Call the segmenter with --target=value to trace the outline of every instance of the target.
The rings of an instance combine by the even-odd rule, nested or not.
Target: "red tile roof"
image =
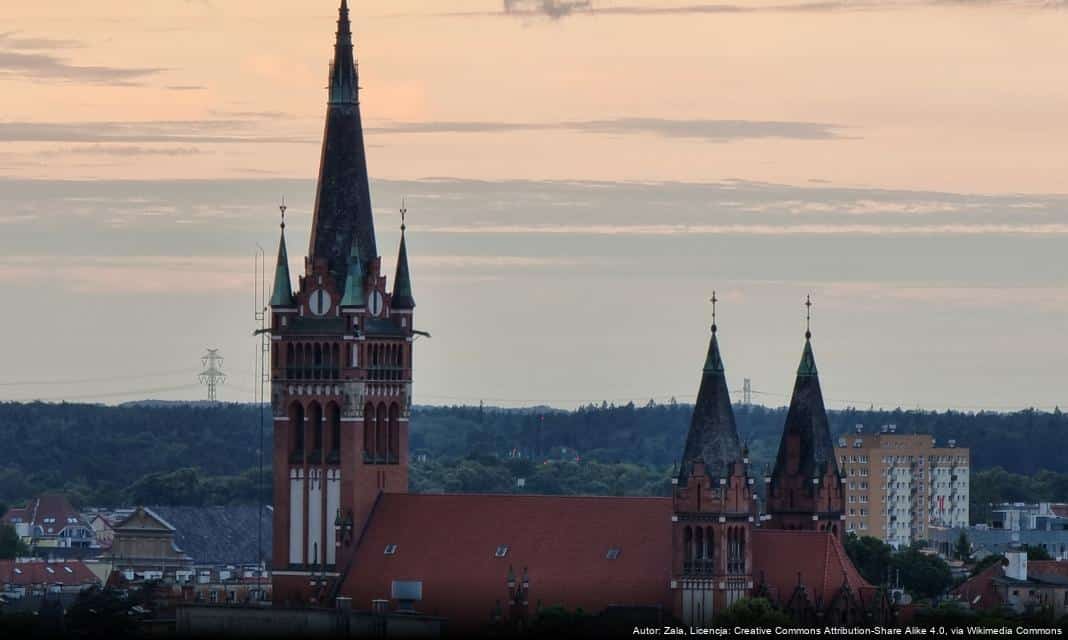
[[[755,585],[764,583],[773,597],[785,605],[798,585],[799,576],[813,604],[828,605],[846,582],[853,592],[864,600],[875,589],[856,570],[837,537],[827,532],[813,531],[754,529],[752,547]]]
[[[54,585],[73,586],[95,584],[99,584],[99,578],[81,561],[48,562],[42,561],[18,562],[14,560],[0,560],[0,585],[11,584],[17,586],[28,587],[40,585]]]
[[[507,576],[511,565],[518,579],[525,566],[529,573],[531,614],[539,600],[545,607],[561,603],[571,610],[581,608],[593,614],[611,605],[671,605],[671,529],[672,501],[667,498],[579,497],[496,495],[443,495],[383,494],[362,540],[344,590],[353,597],[355,608],[369,608],[374,598],[390,598],[392,580],[423,581],[423,600],[414,605],[421,613],[446,616],[456,623],[486,624],[498,600],[507,614]],[[618,558],[610,561],[606,556],[610,548],[621,549]],[[497,548],[508,545],[506,557],[494,557]],[[395,555],[384,555],[386,545],[397,545]]]
[[[27,523],[41,527],[44,534],[52,536],[57,535],[67,526],[75,524],[84,524],[80,516],[65,496],[56,494],[47,494],[31,500],[26,507],[10,509],[4,516],[3,521],[7,523],[13,523],[17,517],[20,522]]]
[[[1000,607],[1003,602],[993,583],[994,579],[1004,576],[1003,564],[995,563],[978,574],[970,578],[950,591],[951,595],[957,596],[963,603],[973,608],[984,609],[990,609]]]

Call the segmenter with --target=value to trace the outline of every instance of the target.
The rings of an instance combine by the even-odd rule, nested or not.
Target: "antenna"
[[[221,367],[224,359],[219,353],[219,349],[207,349],[206,353],[201,358],[204,369],[198,376],[200,383],[206,385],[208,389],[208,401],[214,403],[218,401],[216,392],[217,386],[223,384],[227,378],[226,374],[222,372]]]
[[[752,393],[751,378],[745,378],[743,384],[743,405],[747,407],[752,406]]]

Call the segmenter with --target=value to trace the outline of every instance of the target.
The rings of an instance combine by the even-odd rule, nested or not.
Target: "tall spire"
[[[415,303],[412,293],[412,288],[406,250],[406,230],[405,217],[407,212],[406,204],[402,202],[402,207],[400,211],[402,221],[400,247],[398,253],[397,265],[391,304],[393,309],[406,310],[414,309]]]
[[[679,473],[680,479],[684,479],[691,473],[695,460],[703,460],[709,477],[726,477],[730,472],[730,465],[742,459],[742,451],[725,377],[725,372],[719,348],[717,334],[718,328],[715,322],[715,305],[719,300],[714,294],[712,300],[714,310],[710,341],[690,428],[687,437]]]
[[[331,68],[329,91],[329,104],[354,104],[358,102],[358,77],[354,58],[353,43],[347,1],[342,0],[339,10],[334,57]]]
[[[308,257],[313,260],[325,260],[338,288],[344,290],[348,267],[348,261],[354,237],[364,266],[378,256],[375,235],[361,116],[358,101],[358,78],[347,1],[340,4],[333,64],[331,66],[328,104]]]
[[[832,440],[811,342],[811,297],[806,299],[806,325],[805,342],[773,474],[773,479],[793,468],[804,478],[809,479],[820,476],[827,470],[827,466],[837,469]],[[797,447],[792,454],[787,442],[792,438],[797,438]],[[790,460],[790,456],[797,456],[797,460]]]
[[[270,305],[286,307],[295,305],[292,292],[285,238],[285,213],[287,208],[284,199],[279,207],[281,214],[279,250]]]

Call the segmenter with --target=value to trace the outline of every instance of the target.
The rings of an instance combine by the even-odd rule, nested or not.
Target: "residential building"
[[[26,560],[0,560],[0,596],[9,601],[30,597],[38,597],[48,593],[78,593],[83,589],[101,584],[100,579],[79,560],[49,561],[34,559]]]
[[[978,610],[1007,609],[1014,613],[1029,613],[1045,609],[1051,611],[1053,619],[1058,619],[1068,613],[1068,561],[1029,561],[1024,551],[1005,553],[1005,562],[995,564],[953,589],[950,594],[970,608]]]
[[[955,553],[955,547],[963,532],[970,544],[972,558],[977,560],[992,554],[1004,554],[1025,545],[1044,549],[1054,560],[1068,560],[1068,505],[1048,503],[1028,504],[1017,503],[999,505],[993,509],[990,522],[969,527],[931,528],[929,538],[931,545],[948,558]]]
[[[969,449],[958,447],[953,439],[941,448],[930,435],[898,433],[895,425],[886,425],[875,431],[866,431],[862,425],[857,425],[854,433],[840,437],[835,451],[841,471],[846,495],[845,527],[847,532],[879,538],[895,547],[907,546],[914,541],[929,539],[931,527],[967,527],[969,520]]]
[[[0,521],[13,526],[20,537],[30,548],[32,555],[51,559],[85,556],[95,540],[92,529],[74,508],[65,496],[57,494],[48,494],[32,499],[24,507],[15,507],[8,510]]]

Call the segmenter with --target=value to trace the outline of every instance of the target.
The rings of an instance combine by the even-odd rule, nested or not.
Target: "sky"
[[[805,295],[812,295],[814,347],[828,406],[985,410],[1064,406],[1067,377],[1068,250],[1068,86],[1061,78],[1068,53],[1068,3],[1063,0],[768,1],[634,0],[357,0],[351,3],[379,245],[390,271],[395,261],[401,199],[406,198],[417,325],[434,336],[416,343],[415,403],[574,406],[590,402],[692,401],[698,387],[716,290],[721,343],[731,390],[751,379],[756,403],[786,404],[803,343]],[[254,392],[254,255],[261,246],[270,263],[278,247],[278,202],[285,196],[292,270],[299,273],[308,237],[337,1],[167,0],[34,3],[10,0],[0,32],[0,187],[0,400],[70,400],[114,403],[145,398],[198,399],[207,396],[196,377],[206,348],[219,348],[228,374],[220,399],[249,402]]]

